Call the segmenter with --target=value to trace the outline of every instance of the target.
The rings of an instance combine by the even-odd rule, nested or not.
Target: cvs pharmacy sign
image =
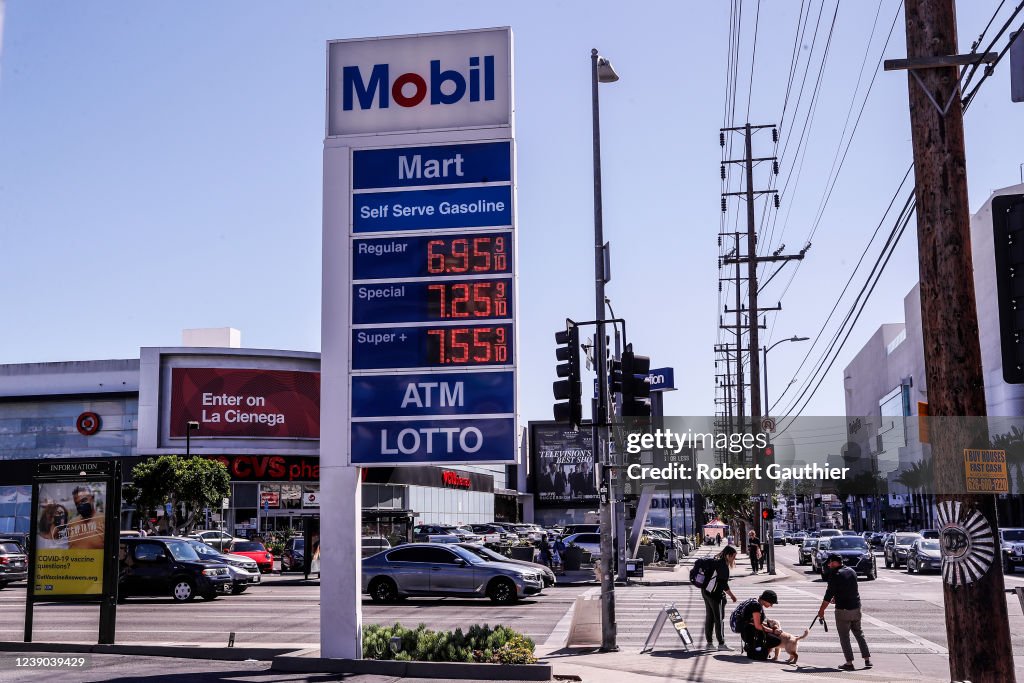
[[[404,131],[511,125],[511,31],[507,28],[474,31],[335,41],[328,43],[328,136],[366,135]]]

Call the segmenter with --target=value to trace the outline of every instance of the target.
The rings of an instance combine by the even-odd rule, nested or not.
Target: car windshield
[[[500,562],[509,559],[487,548],[475,546],[469,547],[459,546],[459,547],[472,553],[485,561],[496,561]]]
[[[811,539],[805,539],[803,543],[804,548],[805,547],[814,547],[817,543],[817,539],[809,538]]]
[[[896,545],[906,546],[912,545],[914,541],[922,538],[918,535],[914,534],[915,535],[897,535],[895,541]]]
[[[196,551],[189,542],[182,540],[180,541],[167,541],[166,545],[174,559],[178,561],[197,561],[200,559]]]
[[[1024,529],[1008,529],[1002,531],[1002,536],[1004,541],[1012,541],[1010,542],[1024,541]]]
[[[258,542],[252,542],[249,541],[245,542],[241,542],[234,544],[231,548],[233,552],[258,552],[265,551],[263,544]]]
[[[830,541],[830,545],[831,549],[838,550],[866,549],[866,544],[863,538],[856,536],[838,536],[832,538]]]
[[[195,551],[198,555],[206,557],[217,557],[221,554],[218,551],[206,544],[198,541],[196,541],[189,544]]]
[[[938,551],[939,549],[939,541],[935,540],[929,540],[921,543],[919,547],[923,550]]]

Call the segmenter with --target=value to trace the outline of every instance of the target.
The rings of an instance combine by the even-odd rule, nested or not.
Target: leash
[[[817,622],[820,622],[823,628],[826,633],[828,632],[828,628],[827,623],[823,617],[817,617],[817,616],[812,619],[812,621],[808,629],[809,632]]]

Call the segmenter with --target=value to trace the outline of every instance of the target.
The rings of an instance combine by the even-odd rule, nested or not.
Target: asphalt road
[[[266,582],[239,596],[226,596],[211,602],[201,600],[177,605],[169,599],[132,599],[118,607],[117,642],[126,643],[226,644],[229,632],[235,632],[236,646],[274,646],[317,647],[319,643],[319,585],[288,576],[268,576]],[[487,600],[436,598],[411,599],[392,605],[363,604],[364,623],[417,625],[421,622],[434,629],[447,629],[480,623],[509,625],[532,637],[539,646],[557,647],[568,626],[570,610],[575,597],[597,587],[556,587],[514,606],[496,607]],[[877,652],[944,653],[947,648],[940,575],[908,575],[904,570],[886,569],[879,557],[879,579],[860,582],[865,616],[864,625],[870,646]],[[702,642],[703,604],[697,591],[687,586],[632,587],[616,589],[616,611],[619,645],[637,648],[644,642],[661,607],[673,602],[688,622],[695,641]],[[777,591],[781,602],[768,612],[789,631],[799,633],[811,623],[826,586],[809,568],[796,566],[796,546],[777,547],[778,564],[793,572],[769,584],[755,583],[744,563],[732,584],[738,598],[755,597],[768,586]],[[41,642],[96,642],[98,606],[45,604],[36,606],[34,640]],[[22,639],[24,611],[24,583],[0,589],[0,641],[18,641]],[[1015,594],[1007,593],[1014,652],[1024,655],[1024,615]],[[817,625],[800,647],[806,651],[841,652],[834,631],[825,634]],[[677,636],[666,627],[657,642],[660,647],[678,647]],[[1007,578],[1007,587],[1024,586],[1024,572]],[[739,637],[730,633],[726,639],[735,646]]]

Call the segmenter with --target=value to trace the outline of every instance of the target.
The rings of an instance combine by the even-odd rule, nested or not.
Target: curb
[[[248,659],[268,661],[293,651],[298,648],[220,647],[176,646],[117,644],[109,645],[78,643],[16,642],[0,641],[0,652],[38,652],[106,654],[167,657],[206,660],[244,661]]]
[[[384,660],[355,660],[284,655],[273,657],[271,671],[294,673],[342,673],[382,675],[403,678],[422,678],[443,680],[550,681],[552,676],[552,664],[478,664],[451,662],[427,662]]]

